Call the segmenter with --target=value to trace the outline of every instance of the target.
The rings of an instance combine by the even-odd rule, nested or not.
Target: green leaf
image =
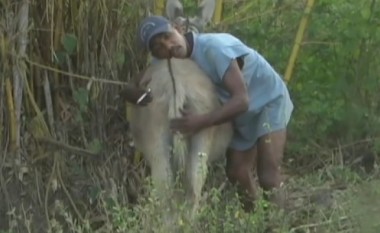
[[[56,53],[55,51],[54,61],[56,64],[61,65],[65,64],[66,58],[67,53],[64,51],[57,51]]]
[[[99,153],[102,149],[102,145],[99,139],[95,139],[91,141],[88,147],[89,150],[94,153]]]
[[[78,89],[74,91],[73,96],[74,100],[76,101],[79,106],[81,112],[86,112],[87,110],[88,101],[89,95],[89,91],[87,89],[83,88],[78,88]]]
[[[90,188],[89,193],[90,203],[93,203],[97,198],[98,200],[99,195],[101,191],[102,190],[98,187],[93,187],[95,186],[91,187]]]
[[[110,209],[114,209],[112,208],[116,207],[116,203],[115,200],[109,197],[110,198],[107,198],[105,199],[106,207]]]
[[[83,122],[83,118],[81,112],[79,111],[77,111],[75,115],[75,118],[74,118],[76,122]]]
[[[125,60],[125,54],[123,52],[119,52],[117,53],[116,54],[116,59],[115,57],[116,63],[120,66],[122,66],[124,64]]]
[[[380,153],[380,140],[379,139],[375,139],[377,140],[374,140],[374,150],[376,153]]]
[[[77,46],[77,39],[75,35],[71,34],[65,34],[62,39],[62,41],[61,41],[64,47],[66,52],[70,55],[74,54],[75,51]]]
[[[371,14],[371,9],[368,7],[363,7],[360,12],[361,12],[361,16],[365,19],[367,20],[367,18],[368,20]]]

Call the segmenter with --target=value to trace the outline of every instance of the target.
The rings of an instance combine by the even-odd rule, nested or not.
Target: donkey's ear
[[[201,11],[201,17],[204,23],[206,23],[206,24],[210,22],[213,16],[215,9],[216,4],[216,0],[202,0],[202,1],[199,7],[200,7]]]
[[[166,7],[166,14],[169,19],[169,20],[173,20],[180,16],[183,16],[183,6],[179,0],[167,0]]]

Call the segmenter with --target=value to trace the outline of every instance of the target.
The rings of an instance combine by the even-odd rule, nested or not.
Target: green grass
[[[380,228],[378,217],[380,213],[380,186],[378,168],[372,176],[364,178],[356,173],[348,169],[337,167],[329,167],[304,176],[292,177],[287,180],[285,187],[288,199],[288,207],[286,211],[280,211],[263,200],[258,200],[257,208],[255,213],[247,213],[243,211],[233,188],[228,184],[221,189],[206,187],[204,192],[208,196],[202,203],[200,210],[196,218],[192,223],[188,223],[183,206],[177,206],[176,210],[182,215],[173,216],[171,210],[151,196],[141,197],[139,203],[134,205],[124,205],[118,202],[120,193],[115,192],[113,197],[100,194],[97,201],[99,213],[97,219],[93,217],[87,218],[82,222],[75,220],[74,215],[68,206],[59,201],[55,202],[50,223],[52,228],[50,232],[96,233],[105,232],[151,233],[181,232],[185,233],[218,232],[232,233],[239,232],[264,232],[268,228],[277,233],[293,232],[297,233],[316,232],[320,233],[329,232],[361,232],[366,233],[379,232]],[[10,220],[18,218],[22,217],[9,214]],[[28,224],[28,218],[23,219],[24,224]],[[209,183],[218,183],[218,181],[210,180]],[[5,233],[17,232],[11,229]],[[32,221],[32,225],[37,223]]]

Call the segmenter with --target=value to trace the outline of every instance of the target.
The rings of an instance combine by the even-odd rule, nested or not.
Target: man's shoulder
[[[229,37],[231,38],[238,39],[237,37],[229,33],[225,32],[208,32],[206,33],[199,33],[198,36],[204,38],[217,39]]]
[[[239,39],[233,35],[229,33],[201,33],[197,35],[199,44],[209,47],[229,46],[236,45],[244,45],[244,43]]]
[[[219,59],[223,55],[222,57],[233,57],[233,58],[247,55],[253,53],[254,50],[245,44],[239,39],[231,34],[227,33],[204,33],[199,35],[198,42],[198,51],[201,51],[202,56],[205,54],[209,56],[211,60],[215,59]]]

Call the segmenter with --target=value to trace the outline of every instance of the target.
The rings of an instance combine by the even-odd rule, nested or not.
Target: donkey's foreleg
[[[209,128],[198,133],[192,136],[190,144],[190,152],[187,157],[186,175],[187,183],[187,197],[190,201],[192,206],[192,212],[196,210],[198,207],[201,196],[202,189],[205,182],[208,170],[207,165],[208,157],[211,149],[213,129]]]

